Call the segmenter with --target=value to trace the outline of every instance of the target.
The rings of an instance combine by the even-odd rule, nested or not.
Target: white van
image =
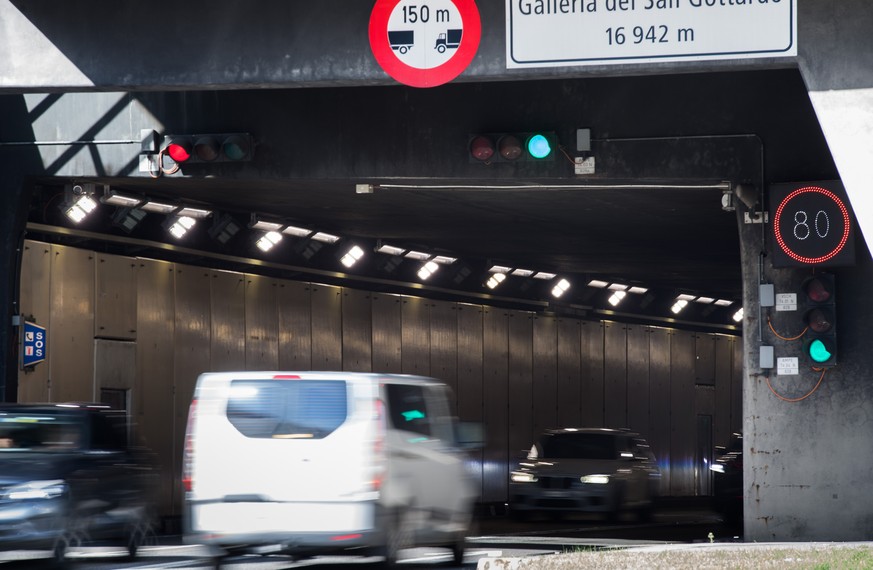
[[[186,542],[220,547],[222,553],[247,552],[311,555],[351,549],[362,554],[383,556],[389,565],[395,564],[401,548],[430,545],[450,548],[456,564],[463,562],[464,544],[478,492],[466,464],[467,459],[449,403],[450,388],[436,379],[416,376],[341,372],[247,372],[204,373],[199,377],[189,412],[183,460],[183,482],[185,489],[184,530]],[[482,442],[466,442],[468,448]]]

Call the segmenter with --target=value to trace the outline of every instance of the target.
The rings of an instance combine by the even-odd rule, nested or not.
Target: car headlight
[[[609,475],[599,474],[592,475],[581,476],[580,480],[582,483],[593,484],[608,484],[610,479]]]
[[[54,499],[62,495],[66,492],[67,487],[63,480],[46,480],[42,481],[32,481],[12,486],[7,489],[3,494],[7,499],[12,500]]]
[[[522,483],[530,483],[537,482],[537,477],[533,473],[520,471],[512,471],[510,477],[513,482]]]
[[[714,472],[720,473],[724,473],[725,469],[724,465],[719,463],[715,463],[715,464],[710,465],[710,470]]]

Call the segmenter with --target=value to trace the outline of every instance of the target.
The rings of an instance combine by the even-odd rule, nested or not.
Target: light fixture
[[[282,234],[276,231],[266,231],[256,242],[256,246],[261,250],[265,252],[270,250],[282,240]]]
[[[732,319],[736,322],[741,322],[743,319],[744,315],[744,311],[743,307],[741,307],[733,314]]]
[[[127,208],[134,208],[139,205],[144,201],[143,197],[132,196],[123,194],[104,185],[104,193],[100,200],[104,204]]]
[[[179,216],[183,216],[190,217],[196,219],[204,219],[208,217],[212,214],[212,211],[198,208],[183,206],[175,213]]]
[[[721,299],[717,299],[714,303],[715,305],[725,307],[725,306],[729,306],[733,304],[733,301],[729,300]]]
[[[313,232],[309,229],[301,227],[289,225],[282,229],[282,233],[296,237],[303,238],[310,236]]]
[[[494,265],[493,265],[487,270],[491,273],[509,273],[512,269],[512,268],[504,266]]]
[[[408,250],[404,255],[404,257],[415,260],[424,261],[430,260],[433,254],[412,250]]]
[[[557,277],[557,275],[553,273],[543,272],[538,272],[531,276],[535,279],[547,280],[551,280]]]
[[[324,232],[317,232],[311,236],[310,239],[320,242],[324,243],[333,244],[340,240],[340,237],[335,235]]]
[[[135,228],[146,216],[146,212],[141,209],[133,207],[127,207],[123,208],[117,208],[111,219],[112,225],[120,228],[130,234]]]
[[[405,248],[398,247],[385,244],[382,244],[380,240],[375,248],[376,252],[393,256],[399,256],[403,254],[406,250]]]
[[[599,280],[591,279],[587,285],[590,287],[599,288],[604,288],[608,287],[609,283],[601,280]]]
[[[714,302],[716,298],[702,296],[695,299],[694,298],[694,302],[702,304],[710,304]]]
[[[178,205],[148,200],[139,207],[146,212],[169,215],[178,209]]]
[[[506,273],[493,273],[488,279],[485,285],[490,289],[494,289],[502,283],[506,278]]]
[[[350,268],[356,264],[364,255],[364,250],[360,247],[358,245],[354,245],[345,252],[340,259],[341,264],[348,268]]]
[[[570,284],[567,280],[562,278],[554,286],[551,291],[552,296],[559,298],[570,288]]]
[[[186,216],[173,216],[168,219],[165,225],[167,229],[175,238],[180,239],[185,236],[196,223],[196,219]]]
[[[510,272],[512,276],[525,277],[532,277],[536,272],[536,271],[520,268],[515,268]]]
[[[443,255],[435,255],[431,260],[441,265],[450,265],[456,262],[457,258],[452,257]]]
[[[426,261],[422,266],[417,273],[419,278],[423,280],[426,280],[432,276],[439,268],[439,264],[433,261]]]
[[[608,302],[613,306],[617,306],[626,296],[628,292],[621,290],[615,290],[612,295],[608,298]]]
[[[64,203],[62,208],[66,216],[75,223],[79,223],[85,219],[88,215],[96,209],[97,204],[90,195],[85,194],[81,194],[71,198],[70,201]]]
[[[648,288],[636,286],[632,286],[627,289],[627,292],[634,294],[643,294],[647,293],[648,289]]]
[[[253,214],[252,213],[248,227],[255,230],[266,232],[281,232],[285,226],[280,223],[260,219],[257,215]]]
[[[221,244],[225,244],[237,234],[241,230],[241,226],[233,217],[228,214],[224,214],[214,216],[212,225],[208,232],[209,236],[217,241]]]
[[[675,314],[679,313],[688,305],[690,301],[693,301],[696,297],[692,295],[685,294],[681,294],[676,297],[676,299],[671,307],[671,311]]]

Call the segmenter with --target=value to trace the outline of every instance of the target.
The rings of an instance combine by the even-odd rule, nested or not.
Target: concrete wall
[[[487,441],[479,466],[483,502],[505,503],[509,465],[543,428],[565,425],[631,427],[647,435],[663,469],[662,494],[677,496],[706,495],[709,491],[708,460],[696,451],[724,444],[741,425],[740,391],[742,343],[738,337],[609,322],[583,321],[491,307],[377,293],[116,255],[27,240],[22,269],[22,310],[48,330],[48,360],[19,375],[19,401],[100,400],[102,389],[128,390],[129,407],[142,442],[156,452],[162,467],[161,511],[167,516],[180,513],[180,458],[187,411],[197,375],[203,371],[298,369],[399,372],[438,376],[455,389],[457,411],[463,420],[484,422]],[[713,427],[705,441],[698,441],[697,421],[704,415]]]

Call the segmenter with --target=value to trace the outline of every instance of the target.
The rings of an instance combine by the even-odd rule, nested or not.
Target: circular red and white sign
[[[481,22],[475,0],[377,0],[371,14],[369,25],[369,40],[374,57],[385,72],[400,83],[416,87],[434,87],[451,81],[468,67],[476,53],[481,39]]]

